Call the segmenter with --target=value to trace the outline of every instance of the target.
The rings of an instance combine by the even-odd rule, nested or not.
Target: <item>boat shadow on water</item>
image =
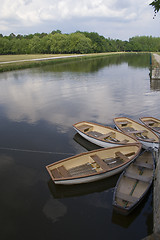
[[[73,140],[83,147],[87,150],[89,151],[98,149],[103,148],[99,146],[90,142],[81,136],[80,134],[76,133],[73,138]]]
[[[114,188],[119,177],[119,174],[113,176],[112,177],[101,180],[95,182],[79,184],[71,185],[55,185],[51,178],[48,182],[48,186],[51,193],[54,198],[65,198],[70,197],[81,196],[94,193],[97,192],[101,192]]]

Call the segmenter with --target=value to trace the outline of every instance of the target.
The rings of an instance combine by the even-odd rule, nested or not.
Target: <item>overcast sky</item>
[[[50,33],[51,31],[59,29],[63,33],[71,33],[78,30],[82,31],[95,32],[107,38],[127,40],[131,37],[145,35],[147,36],[160,37],[160,14],[158,13],[155,19],[153,19],[154,13],[153,8],[149,4],[152,0],[149,1],[145,0],[1,0],[0,15],[0,32],[4,35],[8,35],[12,32],[16,34],[27,34],[39,32],[39,33],[43,32]]]

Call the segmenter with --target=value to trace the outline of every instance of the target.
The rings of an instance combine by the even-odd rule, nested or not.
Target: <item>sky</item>
[[[1,0],[0,17],[0,33],[4,35],[8,35],[11,33],[24,35],[44,32],[49,33],[55,30],[59,30],[63,33],[70,33],[78,31],[96,32],[106,38],[125,40],[129,40],[129,38],[136,36],[147,36],[160,37],[160,12],[153,20],[154,14],[153,8],[149,4],[152,0],[146,1],[148,0],[13,0]]]

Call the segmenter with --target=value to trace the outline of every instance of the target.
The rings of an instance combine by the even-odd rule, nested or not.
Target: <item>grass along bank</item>
[[[61,63],[68,61],[79,61],[83,59],[94,58],[96,58],[110,55],[121,54],[123,53],[124,55],[124,52],[113,52],[109,53],[105,53],[87,54],[46,54],[22,55],[0,55],[0,72],[22,69],[35,67],[39,67],[45,65]]]

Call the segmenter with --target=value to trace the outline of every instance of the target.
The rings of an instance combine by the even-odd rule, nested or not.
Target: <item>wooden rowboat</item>
[[[140,120],[141,122],[152,130],[160,137],[160,119],[159,119],[152,117],[142,117],[144,118],[140,118]]]
[[[55,184],[65,184],[65,185],[85,183],[91,182],[109,177],[114,175],[120,172],[134,160],[139,154],[141,150],[141,144],[131,144],[127,145],[109,148],[103,148],[79,154],[59,161],[51,164],[46,167],[51,177]]]
[[[113,206],[115,210],[124,215],[127,215],[137,207],[144,198],[149,190],[153,181],[154,174],[155,170],[155,166],[153,154],[151,151],[147,151],[145,150],[137,159],[126,168],[120,176],[115,188],[113,198]]]
[[[82,121],[83,122],[79,122],[73,125],[73,128],[83,137],[87,140],[99,146],[107,148],[108,147],[112,147],[121,145],[125,145],[131,143],[137,143],[138,141],[133,137],[131,137],[110,127],[108,127],[98,124],[90,122]]]
[[[114,121],[115,124],[117,129],[129,135],[134,137],[142,143],[143,148],[147,149],[150,148],[154,149],[154,151],[158,151],[159,147],[159,138],[157,134],[147,127],[129,118],[123,117],[118,117],[120,118],[115,118]]]

